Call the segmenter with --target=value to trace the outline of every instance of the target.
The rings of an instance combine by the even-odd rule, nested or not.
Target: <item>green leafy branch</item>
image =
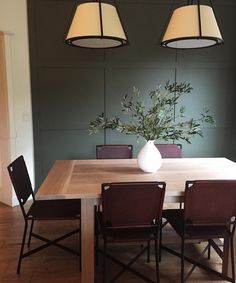
[[[155,90],[148,92],[148,97],[151,102],[149,107],[145,106],[143,96],[138,89],[134,87],[132,95],[130,96],[126,94],[123,98],[121,104],[121,109],[124,115],[130,116],[129,122],[122,121],[119,117],[106,118],[102,112],[95,120],[90,122],[89,129],[89,134],[94,134],[103,129],[108,129],[115,130],[128,135],[134,135],[145,138],[147,140],[155,140],[159,139],[166,140],[184,140],[190,143],[192,138],[196,135],[203,136],[201,127],[203,123],[210,124],[215,124],[214,118],[210,114],[208,109],[204,109],[198,118],[191,118],[185,121],[185,116],[186,108],[182,105],[177,112],[176,106],[183,95],[189,94],[192,90],[192,88],[189,83],[171,83],[168,81],[163,88],[160,84]]]

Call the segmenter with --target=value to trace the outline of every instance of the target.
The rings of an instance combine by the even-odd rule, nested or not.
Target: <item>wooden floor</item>
[[[16,269],[24,223],[22,217],[21,212],[19,207],[11,208],[4,205],[0,204],[0,282],[17,282],[26,283],[30,282],[39,283],[52,283],[61,282],[65,283],[80,282],[79,261],[78,257],[54,247],[50,247],[45,250],[26,258],[22,262],[22,267],[20,276],[16,274]],[[175,283],[180,282],[180,260],[174,256],[163,252],[162,255],[162,261],[160,265],[160,274],[161,282],[166,283]],[[55,223],[48,225],[49,222],[45,222],[35,227],[38,232],[53,238],[63,232],[71,229],[71,226],[78,224],[74,222],[68,223]],[[136,246],[130,244],[125,246],[117,245],[110,246],[110,251],[117,256],[123,258],[129,256],[138,249],[141,248]],[[196,269],[190,278],[188,282],[226,282],[206,273],[200,269]],[[138,270],[143,272],[152,278],[155,276],[154,269],[154,261],[152,256],[151,263],[146,263],[145,256],[134,265]],[[127,271],[116,283],[142,283],[144,281],[131,274]],[[167,227],[163,235],[164,241],[169,243],[178,240],[174,235],[173,231]],[[118,266],[108,260],[108,277],[112,276],[116,270],[120,270]],[[219,258],[212,252],[212,260],[214,268],[220,270],[221,265]],[[71,247],[78,247],[78,237],[74,236],[65,242]],[[101,273],[101,264],[102,260],[100,257],[100,264],[96,269],[96,283],[100,283],[102,278]],[[187,251],[192,254],[197,253],[203,246],[198,244]],[[35,247],[38,243],[35,239],[31,244]]]

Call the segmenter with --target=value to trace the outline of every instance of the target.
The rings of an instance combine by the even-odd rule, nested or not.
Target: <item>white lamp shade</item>
[[[121,46],[126,45],[128,41],[122,26],[116,7],[110,4],[105,3],[93,2],[89,2],[78,5],[67,36],[66,41],[69,45],[73,45],[81,47],[94,48],[108,48]]]
[[[166,47],[183,49],[200,48],[216,45],[224,42],[223,41],[212,7],[204,5],[186,5],[178,8],[174,10],[167,28],[160,45]]]

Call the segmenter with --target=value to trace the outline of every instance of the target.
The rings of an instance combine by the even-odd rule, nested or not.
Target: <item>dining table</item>
[[[82,263],[81,278],[81,283],[94,283],[94,206],[99,204],[101,199],[101,184],[110,182],[157,181],[162,181],[166,182],[166,186],[165,203],[178,203],[183,201],[186,180],[213,180],[236,179],[236,163],[224,157],[218,157],[216,158],[170,158],[162,159],[162,164],[159,170],[154,173],[146,173],[140,170],[135,159],[74,160],[58,160],[54,163],[47,176],[39,188],[36,195],[36,199],[81,199],[81,259]],[[222,271],[226,274],[231,274],[230,266],[229,243],[224,242]],[[234,239],[235,247],[236,245],[236,240]]]

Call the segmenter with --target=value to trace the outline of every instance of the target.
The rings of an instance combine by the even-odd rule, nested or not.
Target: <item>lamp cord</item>
[[[104,102],[103,100],[104,106],[103,104],[104,110],[104,119],[106,119],[107,115],[106,98],[107,100],[106,93],[106,68],[104,68],[103,76],[104,76],[103,82],[104,84]],[[108,143],[107,142],[107,132],[105,128],[104,130],[104,144]],[[105,54],[105,49],[104,52]]]
[[[215,16],[216,19],[216,17],[215,11],[213,5],[213,4],[211,0],[209,0],[211,7]]]
[[[179,50],[175,49],[175,62],[174,77],[174,85],[175,83],[174,97],[176,97],[176,92],[177,76],[177,72],[178,56],[178,51]],[[174,105],[173,114],[173,119],[175,123],[176,120],[176,105]],[[172,143],[175,144],[175,139],[174,140],[173,138]]]
[[[176,97],[176,92],[177,76],[177,66],[178,60],[177,62],[178,56],[178,52],[176,48],[175,51],[175,66],[174,77],[175,89],[174,93],[174,97]],[[176,105],[174,105],[174,122],[176,119]]]

